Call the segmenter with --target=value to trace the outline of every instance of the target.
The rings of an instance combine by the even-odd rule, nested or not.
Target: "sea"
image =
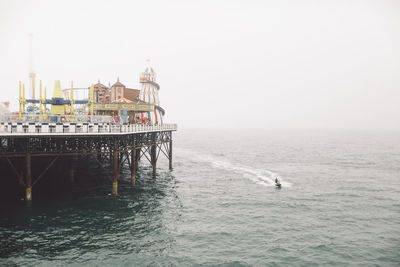
[[[308,131],[184,129],[174,133],[173,170],[168,170],[168,161],[161,155],[158,164],[157,175],[153,177],[151,168],[145,158],[141,160],[136,179],[136,186],[131,187],[129,167],[122,168],[118,196],[111,195],[111,183],[96,162],[87,161],[77,167],[75,182],[68,186],[59,186],[49,178],[38,183],[33,191],[33,202],[28,206],[23,199],[3,203],[0,215],[0,266],[400,266],[400,131],[346,131],[342,130]],[[283,187],[276,188],[273,181],[277,176]]]

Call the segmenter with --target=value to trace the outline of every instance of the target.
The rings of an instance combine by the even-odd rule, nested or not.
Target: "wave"
[[[265,169],[259,169],[241,164],[235,164],[229,161],[224,157],[206,154],[205,154],[192,150],[180,148],[175,149],[177,155],[185,160],[190,159],[194,162],[201,162],[206,163],[212,166],[213,168],[225,170],[233,172],[239,174],[257,184],[263,186],[275,186],[274,178],[278,177],[283,187],[291,187],[292,185],[290,182],[284,181],[280,175],[272,171]]]

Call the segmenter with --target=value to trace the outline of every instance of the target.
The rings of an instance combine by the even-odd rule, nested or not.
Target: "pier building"
[[[84,155],[94,161],[98,166],[104,170],[104,176],[109,178],[112,185],[111,190],[112,194],[118,194],[118,184],[121,168],[126,165],[131,170],[131,184],[135,186],[136,172],[140,160],[147,160],[152,167],[153,175],[156,175],[158,156],[165,156],[169,162],[169,168],[172,169],[172,133],[177,130],[177,125],[163,123],[162,117],[165,111],[160,107],[157,92],[160,86],[155,83],[155,71],[145,71],[146,74],[141,76],[140,80],[142,84],[142,97],[133,102],[125,97],[125,86],[118,81],[111,88],[110,99],[117,98],[114,102],[101,99],[100,94],[95,97],[95,84],[89,87],[89,96],[79,99],[74,98],[75,89],[71,83],[70,93],[62,92],[59,81],[55,82],[53,97],[46,99],[46,87],[42,95],[42,84],[40,83],[40,99],[25,99],[25,85],[20,83],[19,112],[13,113],[0,114],[0,172],[7,174],[3,179],[12,179],[25,190],[25,199],[31,202],[34,189],[53,166],[60,164],[67,166],[69,179],[73,182],[75,170],[72,163],[75,157]],[[121,113],[133,112],[131,117],[141,120],[122,120],[116,121],[112,115],[106,115],[107,111],[117,111]],[[30,103],[40,106],[33,112],[27,112],[27,107]],[[105,89],[107,92],[107,87],[96,84],[98,92]],[[111,162],[112,168],[107,168],[105,162]],[[43,166],[40,170],[31,168],[33,166]],[[75,110],[87,111],[86,115]]]
[[[122,98],[124,98],[137,103],[140,90],[136,89],[128,88],[123,84],[119,81],[119,77],[118,76],[117,81],[117,82],[112,85],[113,86],[108,87],[102,84],[99,79],[97,84],[94,85],[94,101],[97,103],[104,103],[113,102]]]

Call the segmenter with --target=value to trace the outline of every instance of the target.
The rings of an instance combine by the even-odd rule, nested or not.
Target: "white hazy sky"
[[[29,33],[34,33],[33,64],[37,77],[52,89],[56,79],[61,80],[64,88],[73,80],[76,87],[86,87],[100,79],[103,84],[114,83],[118,75],[122,83],[132,88],[139,88],[139,75],[146,66],[145,59],[150,58],[161,86],[160,95],[161,104],[167,111],[166,120],[178,123],[180,127],[247,127],[277,129],[400,129],[400,1],[350,1],[313,1],[156,1],[44,1],[0,0],[0,100],[10,100],[16,110],[17,88],[19,79],[28,83]]]

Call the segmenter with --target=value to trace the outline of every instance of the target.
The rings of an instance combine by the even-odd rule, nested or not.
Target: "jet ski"
[[[281,183],[280,182],[276,177],[275,182],[275,186],[279,188],[281,187]]]

